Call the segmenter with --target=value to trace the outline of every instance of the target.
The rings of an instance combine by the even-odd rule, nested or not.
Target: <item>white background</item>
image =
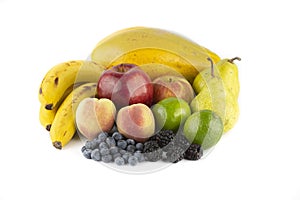
[[[140,1],[136,0],[82,1],[74,0],[66,1],[0,0],[0,66],[1,70],[0,87],[1,142],[0,147],[0,200],[23,199],[116,199],[197,199],[211,200],[222,199],[273,199],[300,200],[300,177],[299,84],[299,20],[300,16],[299,7],[296,0],[274,1],[188,1],[170,1],[164,0]],[[182,162],[154,173],[139,175],[128,174],[117,172],[99,163],[84,159],[80,152],[80,141],[73,142],[61,151],[54,149],[50,142],[48,134],[40,125],[38,119],[38,89],[43,76],[53,65],[72,59],[86,59],[99,40],[115,31],[136,25],[162,28],[177,32],[218,53],[222,58],[240,56],[243,60],[237,63],[240,71],[241,93],[239,98],[241,113],[238,123],[231,131],[222,138],[212,153],[204,159],[197,162]]]

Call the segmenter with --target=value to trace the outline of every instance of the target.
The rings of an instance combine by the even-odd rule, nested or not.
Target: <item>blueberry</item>
[[[97,143],[93,140],[91,141],[86,141],[85,145],[87,149],[95,149],[97,147]]]
[[[117,141],[117,146],[122,149],[126,149],[127,145],[127,142],[124,140],[121,140]]]
[[[132,166],[133,166],[137,165],[138,161],[138,158],[134,156],[130,156],[128,159],[128,163]]]
[[[128,151],[125,151],[127,150],[121,149],[120,148],[119,153],[123,155],[124,154]]]
[[[126,149],[128,152],[134,153],[135,151],[135,146],[133,145],[128,145]]]
[[[112,155],[109,154],[107,155],[102,156],[102,161],[106,163],[108,163],[112,161]]]
[[[113,159],[115,160],[117,158],[123,156],[119,153],[115,153],[117,154],[113,154]]]
[[[81,151],[82,153],[87,149],[86,146],[82,146]]]
[[[111,147],[110,149],[110,153],[113,154],[119,153],[117,152],[119,151],[118,147]]]
[[[104,142],[108,136],[109,135],[105,132],[101,132],[98,136],[98,139],[102,142]]]
[[[91,153],[91,159],[92,159],[96,161],[100,161],[101,159],[101,157],[99,149],[94,149]]]
[[[137,143],[136,145],[136,149],[142,151],[143,151],[143,149],[144,145],[141,143]]]
[[[120,166],[125,164],[125,162],[124,158],[120,157],[118,157],[114,160],[116,164]]]
[[[92,140],[96,143],[97,147],[102,141],[98,138],[97,137]]]
[[[113,139],[115,138],[109,137],[107,138],[106,139],[106,143],[107,143],[109,147],[116,146],[116,141]]]
[[[139,162],[141,162],[145,161],[145,159],[143,155],[140,151],[136,151],[134,154],[135,157],[137,157]]]
[[[91,149],[87,149],[83,151],[83,154],[85,158],[90,159],[91,159],[91,154],[92,150]]]
[[[107,148],[104,148],[100,149],[100,154],[102,155],[106,155],[110,154],[110,150]]]
[[[116,141],[123,139],[123,136],[118,132],[114,132],[112,136]]]
[[[108,148],[108,146],[106,142],[101,142],[99,145],[99,149],[106,148]]]
[[[127,139],[126,141],[128,145],[135,145],[135,141],[132,139]]]
[[[128,152],[127,152],[121,156],[123,157],[121,158],[124,158],[125,162],[128,162],[129,157],[133,155],[132,154]]]

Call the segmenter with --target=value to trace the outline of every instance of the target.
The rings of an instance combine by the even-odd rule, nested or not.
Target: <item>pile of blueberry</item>
[[[86,141],[85,145],[83,146],[81,150],[84,156],[88,159],[92,159],[96,161],[102,161],[106,163],[114,162],[118,165],[123,165],[128,164],[134,167],[139,162],[145,161],[143,153],[143,143],[138,143],[134,140],[125,138],[118,132],[114,132],[113,134],[109,134],[105,132],[102,132],[94,139],[90,141]]]
[[[189,160],[198,160],[202,157],[203,153],[201,146],[196,144],[192,144],[187,140],[183,134],[179,133],[175,134],[173,131],[167,130],[163,130],[150,138],[144,143],[139,143],[132,139],[126,139],[123,135],[116,131],[111,133],[102,132],[94,139],[85,143],[81,150],[84,156],[88,159],[92,159],[96,161],[102,161],[106,163],[110,163],[113,162],[118,165],[123,165],[128,164],[132,166],[136,166],[139,162],[148,161],[155,162],[160,160],[168,162],[176,163],[184,159]]]

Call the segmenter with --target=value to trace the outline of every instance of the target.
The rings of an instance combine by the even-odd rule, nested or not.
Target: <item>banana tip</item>
[[[55,141],[54,143],[53,141],[53,146],[58,149],[61,150],[62,149],[62,145],[60,141]]]
[[[49,125],[45,125],[47,126],[45,127],[47,131],[50,131],[51,127],[51,124],[47,124]]]

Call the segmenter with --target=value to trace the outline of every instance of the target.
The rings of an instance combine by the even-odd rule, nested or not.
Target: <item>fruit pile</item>
[[[98,43],[91,55],[91,59],[86,61],[77,60],[59,64],[50,69],[43,79],[39,89],[40,113],[40,122],[50,133],[51,142],[55,148],[62,149],[73,137],[77,133],[85,138],[86,142],[82,149],[84,157],[97,161],[114,162],[118,165],[128,164],[134,166],[139,162],[148,161],[154,162],[160,160],[167,162],[175,163],[183,159],[192,160],[200,159],[204,151],[216,145],[224,133],[229,131],[236,123],[239,113],[238,99],[239,91],[238,69],[234,62],[238,57],[231,59],[220,59],[218,55],[179,35],[161,29],[137,27],[120,31],[109,36]]]

